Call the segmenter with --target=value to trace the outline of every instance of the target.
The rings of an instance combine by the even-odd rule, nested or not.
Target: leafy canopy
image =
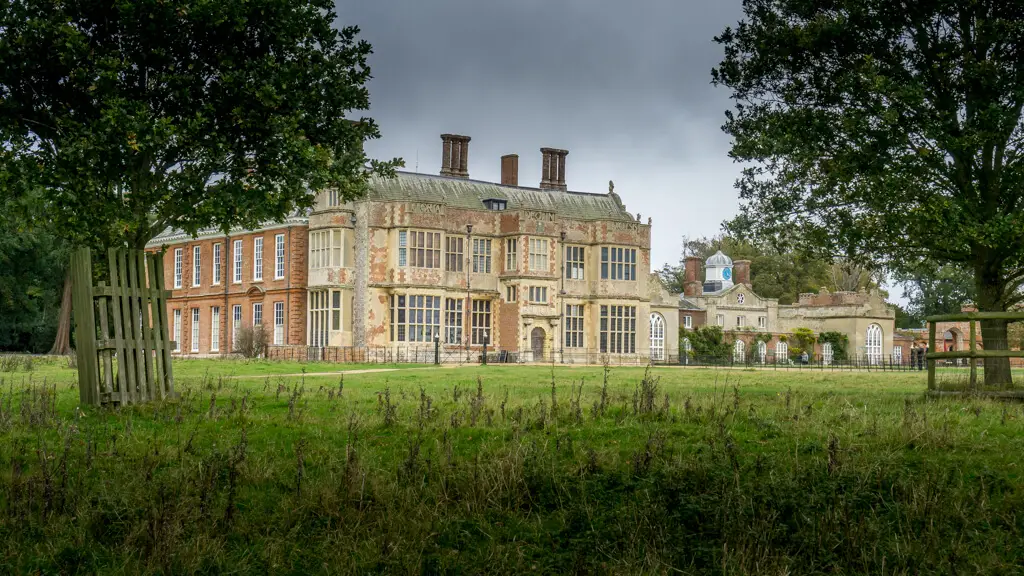
[[[312,204],[315,190],[335,187],[345,199],[361,194],[371,173],[390,174],[400,161],[368,161],[363,151],[364,140],[380,137],[375,123],[367,118],[351,119],[351,112],[369,108],[367,56],[372,52],[355,27],[334,28],[336,15],[331,0],[11,0],[0,5],[0,162],[28,188],[36,186],[45,191],[46,206],[61,231],[81,242],[140,246],[168,225],[193,233],[203,227],[252,227]]]
[[[743,0],[744,21],[715,38],[725,49],[723,62],[713,72],[713,83],[730,88],[736,109],[728,112],[724,130],[734,138],[732,158],[748,164],[739,183],[745,224],[766,234],[798,227],[807,246],[828,253],[843,253],[886,264],[890,269],[906,269],[927,259],[940,264],[957,264],[974,273],[980,309],[999,310],[1021,300],[1017,288],[1024,275],[1024,167],[1021,156],[1021,109],[1024,99],[1024,4],[1001,0]]]

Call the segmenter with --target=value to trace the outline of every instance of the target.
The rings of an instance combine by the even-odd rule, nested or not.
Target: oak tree
[[[168,226],[194,234],[201,228],[254,227],[312,205],[315,192],[330,187],[345,201],[362,193],[371,174],[389,175],[402,162],[367,160],[362,143],[380,136],[374,120],[355,114],[369,109],[369,43],[359,39],[357,27],[338,27],[332,0],[12,0],[0,4],[0,170],[13,184],[7,196],[38,190],[46,212],[66,241],[98,247],[125,245],[139,248]],[[66,350],[67,320],[63,320],[54,350]],[[68,319],[69,292],[66,288],[61,318]]]
[[[798,228],[808,247],[827,253],[854,254],[897,271],[928,261],[963,267],[972,273],[980,311],[1006,311],[1021,301],[1020,283],[1024,277],[1024,166],[1021,115],[1024,93],[1024,3],[1001,0],[743,0],[743,21],[715,38],[724,49],[724,60],[712,71],[714,84],[729,88],[735,108],[728,111],[724,130],[733,137],[732,158],[746,164],[739,186],[744,224],[761,235]],[[981,322],[985,349],[1006,349],[1008,342],[1005,321]],[[986,360],[985,379],[990,385],[1010,382],[1008,360]]]
[[[255,226],[312,204],[315,190],[335,187],[344,199],[361,193],[370,172],[389,173],[398,162],[367,161],[362,142],[380,136],[373,120],[351,115],[369,107],[367,56],[372,52],[355,27],[338,28],[332,0],[12,0],[0,6],[0,144],[8,153],[0,158],[30,167],[60,228],[81,241],[101,244],[112,241],[139,248],[168,225],[193,233],[203,227]]]

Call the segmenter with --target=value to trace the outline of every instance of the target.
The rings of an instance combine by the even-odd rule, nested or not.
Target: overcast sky
[[[570,190],[606,193],[610,179],[630,212],[653,217],[652,268],[679,261],[680,237],[718,234],[721,222],[737,213],[737,196],[733,186],[739,170],[728,157],[729,139],[720,129],[729,104],[728,91],[710,85],[710,71],[721,60],[721,50],[711,38],[741,16],[740,0],[503,0],[338,0],[338,12],[341,25],[357,24],[372,46],[371,116],[380,123],[382,138],[367,145],[368,155],[379,158],[404,157],[408,169],[437,174],[440,168],[441,132],[470,135],[469,170],[471,178],[498,182],[501,154],[520,154],[520,185],[537,186],[540,180],[540,147],[567,148],[566,179]]]

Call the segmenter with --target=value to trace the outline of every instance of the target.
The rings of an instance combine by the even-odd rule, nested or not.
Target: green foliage
[[[848,337],[845,333],[833,331],[819,333],[817,339],[820,344],[831,343],[832,347],[833,362],[838,363],[845,362],[849,356],[848,349],[849,345],[849,341]]]
[[[908,299],[908,313],[921,319],[922,324],[913,327],[923,326],[923,319],[932,315],[959,313],[964,305],[976,302],[976,290],[972,274],[962,267],[953,265],[940,265],[930,262],[924,262],[907,271],[895,275],[896,280],[905,284],[904,296]]]
[[[53,2],[49,0],[15,0],[0,7],[0,172],[9,173],[22,189],[44,190],[47,210],[59,230],[79,243],[141,246],[168,225],[193,233],[204,227],[251,227],[312,205],[315,190],[337,189],[342,200],[362,194],[370,173],[391,174],[400,161],[368,161],[363,151],[363,141],[380,136],[375,122],[352,114],[369,108],[367,56],[372,52],[369,44],[357,38],[357,27],[340,27],[330,0],[181,0],[126,2]]]
[[[895,327],[898,329],[906,329],[921,328],[925,327],[925,321],[923,316],[909,311],[901,305],[895,304],[890,304],[895,312]]]
[[[790,343],[789,350],[791,356],[801,356],[805,351],[811,359],[814,355],[813,345],[816,341],[815,333],[811,330],[806,328],[797,328],[792,331],[792,336],[789,340]]]
[[[0,351],[13,351],[39,353],[46,352],[54,341],[64,278],[69,253],[67,245],[56,232],[37,194],[17,194],[14,188],[5,185],[0,175]]]
[[[980,311],[1003,311],[1022,301],[1024,293],[1017,289],[1024,275],[1024,152],[1020,135],[1022,123],[1020,60],[1016,47],[1024,43],[1021,6],[1001,0],[923,0],[911,3],[886,0],[841,0],[825,3],[802,0],[748,0],[743,3],[744,19],[738,28],[728,28],[715,39],[724,49],[724,59],[713,72],[713,83],[729,88],[736,108],[728,112],[724,129],[733,139],[731,157],[747,165],[738,184],[742,202],[741,227],[756,231],[759,237],[797,232],[802,247],[823,254],[849,254],[865,262],[877,262],[892,270],[911,271],[924,260],[971,271]],[[987,349],[1006,348],[1006,323],[988,320],[981,325]],[[986,382],[1009,382],[1009,361],[986,361]]]
[[[731,345],[724,340],[724,334],[721,327],[712,325],[704,325],[691,330],[681,329],[681,338],[688,338],[692,348],[692,355],[697,357],[713,359],[724,359],[729,357],[731,353]]]

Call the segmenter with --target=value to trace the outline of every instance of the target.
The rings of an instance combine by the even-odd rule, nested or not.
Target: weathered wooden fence
[[[926,317],[929,333],[929,347],[926,356],[928,367],[928,391],[937,393],[936,386],[936,361],[946,359],[967,359],[969,364],[969,374],[968,387],[973,390],[977,388],[977,360],[989,358],[1024,358],[1024,350],[1011,350],[1008,342],[1002,343],[1007,349],[985,350],[978,350],[976,341],[977,331],[977,322],[984,320],[1004,320],[1010,322],[1017,322],[1024,321],[1024,313],[1018,312],[963,312],[951,314]],[[948,351],[938,351],[936,346],[937,334],[936,324],[942,322],[965,322],[969,322],[968,350]]]
[[[93,286],[93,266],[91,249],[81,248],[71,256],[76,345],[81,403],[95,405],[126,405],[173,397],[174,393],[171,354],[174,344],[168,339],[166,299],[170,292],[163,289],[163,267],[161,257],[138,250],[111,248],[106,252],[110,281]]]

